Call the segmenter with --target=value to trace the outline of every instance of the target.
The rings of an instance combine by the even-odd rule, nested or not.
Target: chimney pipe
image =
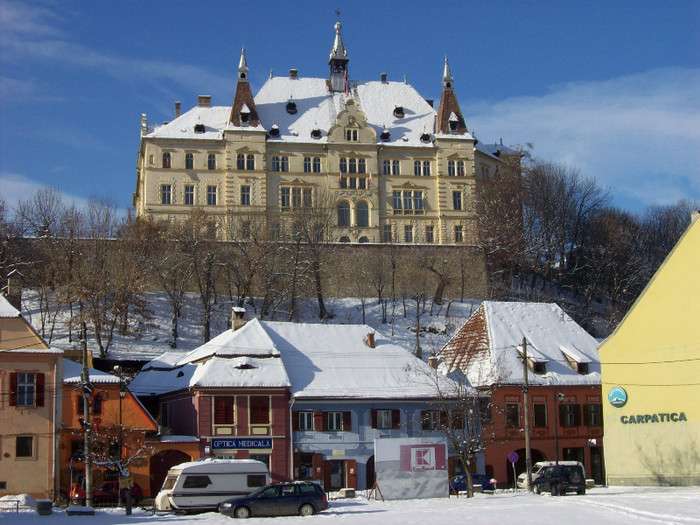
[[[211,107],[211,95],[199,95],[198,98],[198,106],[201,107]]]
[[[366,341],[367,346],[371,348],[375,348],[375,334],[371,332],[367,334]]]
[[[239,329],[244,326],[246,322],[244,318],[245,310],[244,308],[233,306],[231,313],[231,330],[235,331]]]
[[[296,69],[290,69],[289,71],[289,75],[290,79],[297,79],[298,77],[298,70]]]
[[[180,115],[180,109],[181,103],[180,101],[176,101],[175,104],[175,118],[178,118]]]
[[[437,369],[438,365],[438,360],[437,356],[434,355],[430,355],[432,356],[429,356],[428,361],[429,366],[434,369]]]
[[[387,82],[387,73],[381,73],[381,82],[384,84],[388,83]]]

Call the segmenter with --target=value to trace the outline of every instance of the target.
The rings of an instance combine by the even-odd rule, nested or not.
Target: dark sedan
[[[492,492],[496,490],[496,480],[488,477],[484,474],[472,474],[472,483],[475,488],[481,486],[482,491],[485,492],[489,491]],[[453,477],[450,481],[450,487],[453,492],[466,491],[467,489],[466,482],[467,484],[466,476],[462,474]]]
[[[320,485],[309,482],[291,482],[271,484],[256,490],[247,496],[238,497],[227,500],[220,504],[219,512],[230,517],[243,518],[251,517],[296,515],[307,516],[328,509],[329,505],[325,493]]]

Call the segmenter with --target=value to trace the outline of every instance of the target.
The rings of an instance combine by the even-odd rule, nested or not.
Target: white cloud
[[[0,173],[0,195],[8,207],[15,210],[21,201],[26,201],[36,194],[38,190],[45,188],[47,185],[32,180],[23,175],[15,173]],[[67,206],[75,205],[77,209],[86,210],[89,202],[83,198],[61,193],[63,203]]]
[[[575,83],[554,87],[549,94],[539,97],[525,97],[513,98],[492,104],[466,104],[468,122],[480,138],[502,137],[506,144],[534,143],[534,155],[549,161],[560,162],[579,168],[584,175],[595,177],[601,186],[609,188],[615,201],[630,206],[642,207],[647,205],[672,203],[682,198],[700,198],[700,106],[700,69],[665,68],[599,82]]]

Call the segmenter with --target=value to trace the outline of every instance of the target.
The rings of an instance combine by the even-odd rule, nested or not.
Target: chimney
[[[198,98],[198,106],[201,107],[211,107],[211,95],[199,95]]]
[[[428,359],[428,363],[431,368],[436,369],[437,369],[438,365],[438,359],[436,355],[430,355]]]
[[[180,109],[181,103],[180,101],[176,101],[175,104],[175,118],[178,118],[180,115]]]
[[[367,334],[366,341],[367,346],[371,348],[375,348],[375,334],[371,332]]]
[[[381,73],[381,82],[384,84],[388,83],[387,82],[387,73]]]
[[[246,322],[244,318],[245,310],[244,308],[232,306],[231,321],[231,330],[235,331],[239,329],[244,326]]]
[[[290,69],[289,72],[289,78],[292,79],[297,79],[298,77],[298,70],[296,69]]]

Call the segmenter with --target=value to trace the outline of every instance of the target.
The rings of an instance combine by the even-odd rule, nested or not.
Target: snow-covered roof
[[[227,387],[231,386],[242,387],[290,387],[290,382],[281,359],[277,357],[269,358],[254,358],[250,357],[228,358],[214,357],[198,366],[190,382],[191,386],[202,387]]]
[[[283,362],[291,381],[292,393],[295,398],[414,399],[436,397],[435,370],[403,348],[394,344],[367,325],[340,325],[273,322],[263,322],[262,324],[281,353]],[[368,333],[375,333],[375,348],[370,348],[365,342]]]
[[[75,384],[80,383],[82,370],[83,368],[81,364],[65,358],[63,360],[63,382],[66,383]],[[90,382],[98,384],[119,384],[120,380],[118,376],[112,375],[102,371],[92,368],[88,368]]]
[[[0,295],[0,318],[11,318],[20,317],[20,311],[13,307],[10,303],[1,293]]]
[[[592,384],[601,384],[600,363],[597,347],[599,343],[557,305],[552,303],[534,303],[485,301],[473,315],[485,317],[486,334],[464,334],[463,329],[469,325],[469,320],[443,348],[442,355],[447,348],[458,352],[454,342],[466,337],[477,338],[484,335],[483,343],[467,363],[467,376],[474,386],[486,385],[495,382],[503,384],[521,384],[523,380],[522,351],[523,337],[527,342],[527,354],[530,361],[544,364],[544,374],[528,369],[528,380],[531,385]],[[575,369],[578,363],[588,368],[587,373]]]
[[[146,136],[154,138],[169,138],[213,140],[221,140],[223,137],[223,129],[227,126],[230,115],[230,107],[217,106],[213,107],[196,106],[168,123],[156,127]],[[195,129],[196,125],[201,125],[204,127]]]

